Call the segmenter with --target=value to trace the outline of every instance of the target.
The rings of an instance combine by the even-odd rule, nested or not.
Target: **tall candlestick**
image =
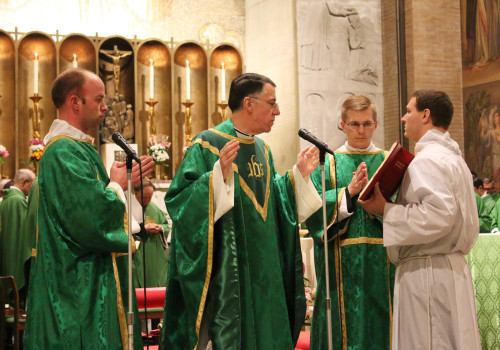
[[[189,102],[190,98],[190,71],[189,60],[186,60],[186,98]]]
[[[223,61],[221,64],[222,71],[221,76],[221,95],[222,101],[226,101],[226,97],[225,99],[226,94],[225,77],[225,65]]]
[[[38,82],[39,68],[38,53],[35,52],[34,69],[34,93],[37,94],[38,94]]]
[[[73,54],[73,60],[72,64],[73,68],[78,68],[77,59],[77,55],[75,54]]]
[[[150,58],[149,75],[149,80],[150,98],[153,99],[154,99],[154,69],[153,60],[154,59]]]

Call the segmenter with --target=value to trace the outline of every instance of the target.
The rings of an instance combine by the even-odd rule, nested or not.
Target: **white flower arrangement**
[[[168,151],[171,144],[168,140],[168,136],[164,135],[152,135],[148,141],[148,145],[147,149],[149,154],[157,165],[162,165],[166,166],[169,159]]]

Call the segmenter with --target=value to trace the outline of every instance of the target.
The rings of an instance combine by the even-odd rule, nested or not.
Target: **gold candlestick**
[[[32,116],[33,139],[39,140],[40,136],[40,114],[39,101],[43,98],[37,94],[39,93],[34,93],[34,95],[30,97],[29,98],[33,101]]]
[[[148,110],[148,118],[150,122],[150,126],[149,130],[150,136],[156,134],[156,124],[154,112],[154,107],[158,102],[159,101],[155,101],[154,98],[150,98],[150,100],[145,102],[149,107]]]
[[[226,121],[227,119],[226,113],[226,109],[228,105],[228,103],[224,100],[217,104],[221,109],[221,111],[222,121]]]
[[[187,99],[186,101],[181,103],[185,106],[186,126],[185,132],[185,136],[186,146],[191,140],[191,107],[194,103],[190,101],[192,100]]]

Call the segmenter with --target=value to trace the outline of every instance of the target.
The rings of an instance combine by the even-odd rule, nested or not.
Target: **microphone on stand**
[[[133,150],[122,135],[118,132],[114,132],[112,135],[112,139],[119,147],[123,149],[123,150],[127,155],[138,163],[140,164],[141,162],[135,150]]]
[[[327,144],[317,138],[308,131],[308,130],[302,128],[298,130],[298,134],[300,137],[316,146],[320,151],[324,151],[333,155],[334,155],[333,150],[329,149]]]

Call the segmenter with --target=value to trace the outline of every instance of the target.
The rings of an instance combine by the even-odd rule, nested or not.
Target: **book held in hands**
[[[381,192],[387,200],[390,200],[398,188],[407,169],[414,156],[406,150],[396,141],[391,148],[387,157],[378,169],[374,175],[365,187],[360,193],[359,198],[361,200],[365,200],[371,197],[376,183],[379,182]]]

